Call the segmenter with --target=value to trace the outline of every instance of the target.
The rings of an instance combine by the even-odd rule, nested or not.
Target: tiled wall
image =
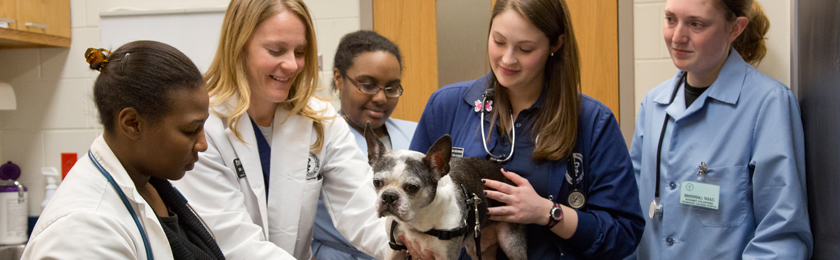
[[[29,215],[40,215],[40,204],[43,199],[45,182],[40,173],[40,168],[46,166],[60,168],[60,153],[75,152],[80,157],[85,156],[90,144],[102,131],[93,104],[91,91],[97,72],[89,70],[83,57],[84,49],[100,46],[99,13],[117,8],[142,9],[193,8],[228,6],[228,0],[71,0],[72,43],[70,48],[17,49],[0,50],[0,81],[10,83],[15,90],[18,108],[14,111],[0,111],[0,162],[12,161],[20,166],[23,173],[19,179],[29,190]],[[326,71],[331,71],[334,52],[342,35],[359,29],[359,0],[306,0],[314,19],[319,52],[323,54],[324,67]],[[331,73],[323,73],[322,79],[330,79]],[[322,86],[327,86],[327,81],[323,81]],[[322,95],[330,95],[322,91]]]
[[[636,113],[646,93],[662,82],[675,75],[677,71],[671,60],[662,34],[665,0],[634,0],[634,29],[635,61],[635,101]],[[787,85],[790,83],[790,29],[791,19],[790,14],[791,0],[759,0],[766,12],[771,24],[767,37],[768,53],[757,68],[764,73]]]

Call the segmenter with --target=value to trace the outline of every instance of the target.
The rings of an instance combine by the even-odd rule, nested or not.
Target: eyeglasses
[[[373,95],[377,94],[380,90],[384,90],[385,97],[400,97],[403,92],[403,88],[400,84],[396,84],[396,86],[392,86],[384,88],[381,88],[375,85],[367,83],[360,83],[350,77],[345,77],[349,80],[354,84],[359,91],[366,94]]]

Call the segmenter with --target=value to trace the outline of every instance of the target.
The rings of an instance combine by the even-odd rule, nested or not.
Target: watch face
[[[554,221],[560,221],[562,218],[562,209],[559,207],[556,207],[552,208],[550,216]]]

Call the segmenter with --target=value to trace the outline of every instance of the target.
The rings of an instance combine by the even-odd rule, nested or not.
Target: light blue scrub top
[[[344,259],[348,260],[357,259],[374,259],[355,248],[336,230],[322,200],[319,199],[314,228],[314,236],[312,244],[313,257],[319,260],[333,260]],[[417,124],[418,123],[397,119],[390,118],[385,121],[385,126],[391,141],[392,149],[408,149],[410,144],[411,138],[414,134]],[[358,132],[355,128],[351,127],[350,129],[354,136],[358,146],[366,156],[367,154],[367,145],[363,134]],[[383,228],[383,232],[387,231]]]
[[[657,149],[665,113],[671,116],[663,140],[661,159],[660,200],[663,207],[663,218],[653,220],[646,218],[646,226],[637,253],[638,259],[807,259],[811,257],[813,244],[807,207],[803,129],[797,100],[785,85],[763,74],[745,62],[733,48],[716,81],[686,109],[684,88],[681,84],[673,104],[668,104],[680,73],[649,92],[640,107],[633,141],[631,147],[631,156],[640,193],[639,197],[645,217],[655,193]],[[679,204],[682,181],[699,181],[697,174],[702,161],[709,167],[705,182],[720,185],[719,210],[712,210]]]

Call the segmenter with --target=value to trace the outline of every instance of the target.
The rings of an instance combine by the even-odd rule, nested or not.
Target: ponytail
[[[754,0],[721,0],[717,3],[726,11],[726,21],[733,21],[739,16],[745,16],[749,21],[743,32],[732,42],[732,46],[742,57],[748,63],[757,66],[765,55],[767,50],[766,48],[765,37],[769,30],[770,23],[760,3]]]

